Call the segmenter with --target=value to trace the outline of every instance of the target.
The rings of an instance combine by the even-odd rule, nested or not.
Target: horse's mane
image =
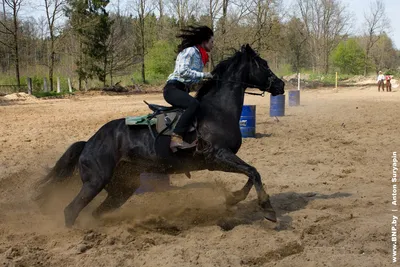
[[[234,55],[226,59],[219,62],[212,72],[213,76],[217,78],[222,76],[228,69],[231,65],[236,65],[241,59],[242,52],[238,51],[236,51]],[[212,79],[211,80],[204,82],[201,86],[196,95],[196,99],[200,100],[210,91],[214,84],[215,84],[219,81],[218,80]]]

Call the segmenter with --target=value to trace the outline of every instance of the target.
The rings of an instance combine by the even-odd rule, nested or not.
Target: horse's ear
[[[244,45],[242,45],[240,51],[243,53],[247,52],[246,51],[246,46]]]
[[[252,55],[256,54],[254,50],[253,50],[249,44],[246,44],[246,51],[247,53]]]
[[[249,44],[246,44],[245,49],[245,53],[250,56],[253,57],[257,55],[257,53],[251,48]]]

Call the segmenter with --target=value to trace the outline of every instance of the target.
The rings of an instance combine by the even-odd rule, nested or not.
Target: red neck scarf
[[[201,55],[201,58],[204,65],[206,65],[207,61],[208,63],[209,57],[206,51],[202,46],[198,45],[197,44],[197,48],[198,48]]]

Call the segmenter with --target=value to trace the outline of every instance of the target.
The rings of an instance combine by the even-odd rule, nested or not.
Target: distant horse
[[[104,189],[109,193],[105,200],[93,211],[93,216],[97,217],[118,208],[126,202],[140,185],[139,175],[144,172],[163,173],[169,174],[176,173],[187,173],[191,171],[202,170],[220,171],[245,174],[249,179],[242,189],[227,195],[226,199],[227,205],[233,205],[245,199],[254,184],[257,193],[259,204],[265,212],[265,218],[275,222],[276,215],[261,181],[261,177],[256,169],[235,155],[241,146],[242,140],[239,124],[246,87],[257,88],[275,95],[284,94],[284,82],[273,73],[265,60],[260,57],[250,46],[246,45],[229,58],[219,63],[212,72],[215,79],[205,82],[199,90],[196,96],[200,103],[200,110],[197,116],[197,130],[186,135],[185,140],[197,140],[197,147],[192,149],[178,151],[173,153],[167,149],[167,154],[159,152],[160,148],[169,148],[170,136],[154,139],[155,127],[137,126],[126,125],[124,118],[111,121],[102,126],[87,142],[82,141],[72,144],[60,158],[54,167],[40,183],[42,193],[51,185],[61,182],[72,175],[77,166],[83,183],[79,193],[64,210],[65,220],[65,226],[71,227],[82,210],[97,195]],[[169,110],[174,108],[150,105],[152,109]]]
[[[386,81],[385,86],[386,84],[386,90],[387,92],[391,92],[392,91],[391,88],[392,90],[391,82],[391,78],[393,78],[389,75],[388,75],[384,78],[386,79],[385,83]]]

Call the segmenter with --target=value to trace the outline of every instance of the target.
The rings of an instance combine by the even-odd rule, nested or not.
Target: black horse
[[[226,201],[228,205],[233,205],[245,199],[254,184],[256,189],[260,206],[265,212],[265,217],[272,221],[276,221],[276,214],[269,200],[269,196],[264,189],[258,171],[235,155],[241,146],[242,140],[239,124],[245,91],[247,87],[257,88],[275,95],[284,94],[284,82],[271,71],[266,61],[260,57],[250,46],[246,45],[241,47],[233,56],[219,63],[213,71],[214,79],[206,82],[202,85],[196,96],[200,103],[200,111],[197,117],[197,130],[187,135],[184,139],[191,140],[197,139],[197,147],[191,150],[179,150],[175,153],[160,156],[157,148],[162,146],[169,147],[169,137],[158,139],[157,143],[147,126],[127,126],[124,118],[111,121],[102,126],[87,142],[82,141],[72,144],[57,162],[53,169],[49,173],[40,183],[42,192],[51,185],[61,182],[72,175],[77,166],[83,183],[81,190],[75,198],[64,210],[66,227],[71,227],[82,210],[101,191],[105,189],[108,195],[104,201],[92,214],[96,217],[118,208],[126,202],[140,185],[139,175],[144,172],[171,173],[187,173],[191,171],[207,169],[213,171],[240,173],[247,175],[249,179],[242,189],[227,195]]]

